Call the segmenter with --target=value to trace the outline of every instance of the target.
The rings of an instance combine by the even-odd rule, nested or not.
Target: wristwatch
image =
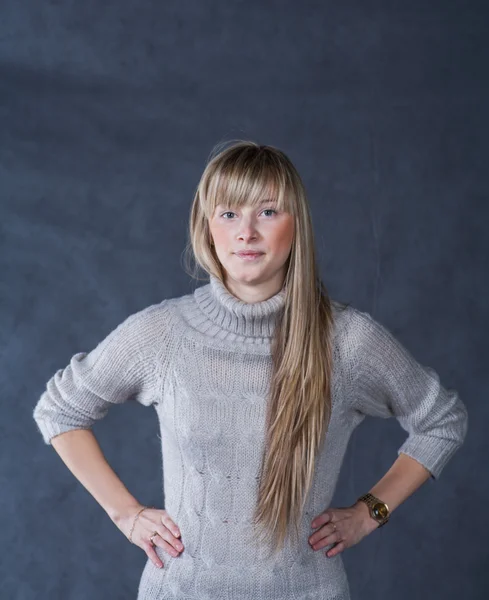
[[[387,504],[382,501],[371,493],[367,493],[356,500],[365,502],[369,508],[371,517],[379,523],[379,528],[383,526],[389,520],[390,512]]]

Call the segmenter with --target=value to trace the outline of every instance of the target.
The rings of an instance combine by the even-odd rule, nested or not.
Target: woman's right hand
[[[170,517],[165,509],[159,509],[146,507],[139,515],[134,523],[134,519],[143,506],[143,504],[130,513],[121,517],[116,521],[116,525],[124,534],[129,540],[129,533],[134,524],[134,528],[132,532],[131,539],[132,543],[142,548],[155,565],[160,568],[164,566],[157,554],[154,547],[157,546],[163,549],[171,555],[176,557],[184,548],[180,539],[181,535],[178,527]],[[153,538],[153,542],[150,541],[150,537],[156,532],[158,533]]]

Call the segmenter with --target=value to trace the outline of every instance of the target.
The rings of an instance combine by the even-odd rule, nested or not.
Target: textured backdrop
[[[37,432],[31,413],[48,379],[77,352],[90,350],[129,314],[162,299],[188,293],[198,285],[183,270],[182,257],[192,196],[213,145],[226,139],[243,138],[281,147],[301,173],[310,199],[322,276],[332,296],[369,312],[392,331],[422,363],[437,369],[444,386],[457,388],[469,411],[469,436],[438,482],[430,481],[396,510],[389,524],[343,554],[354,599],[480,599],[489,597],[488,504],[488,313],[487,309],[489,248],[488,223],[489,44],[487,3],[440,0],[404,2],[359,0],[333,1],[128,2],[17,2],[0,2],[0,512],[1,516],[0,597],[10,600],[134,598],[147,555],[129,543]],[[95,432],[111,465],[140,502],[162,506],[160,451],[155,413],[129,401],[95,425]],[[333,505],[348,505],[377,482],[391,465],[406,434],[395,420],[367,419],[351,440]],[[137,422],[137,435],[128,435]]]

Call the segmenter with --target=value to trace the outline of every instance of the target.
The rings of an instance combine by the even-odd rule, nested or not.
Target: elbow
[[[451,394],[454,401],[450,415],[450,419],[448,423],[449,430],[451,434],[451,438],[457,443],[458,447],[461,447],[465,441],[468,431],[468,422],[469,420],[467,408],[458,395],[457,391],[451,390]]]
[[[96,419],[91,415],[79,411],[65,402],[60,398],[58,402],[53,396],[46,392],[44,392],[37,403],[33,411],[32,416],[45,444],[50,445],[52,438],[65,432],[77,429],[91,429]]]

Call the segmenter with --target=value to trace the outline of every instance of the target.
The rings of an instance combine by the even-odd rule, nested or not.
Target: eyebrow
[[[259,202],[258,205],[262,205],[270,203],[274,203],[276,204],[278,202],[277,199],[271,198],[269,199],[264,199]],[[227,204],[220,203],[218,206],[227,206]]]

